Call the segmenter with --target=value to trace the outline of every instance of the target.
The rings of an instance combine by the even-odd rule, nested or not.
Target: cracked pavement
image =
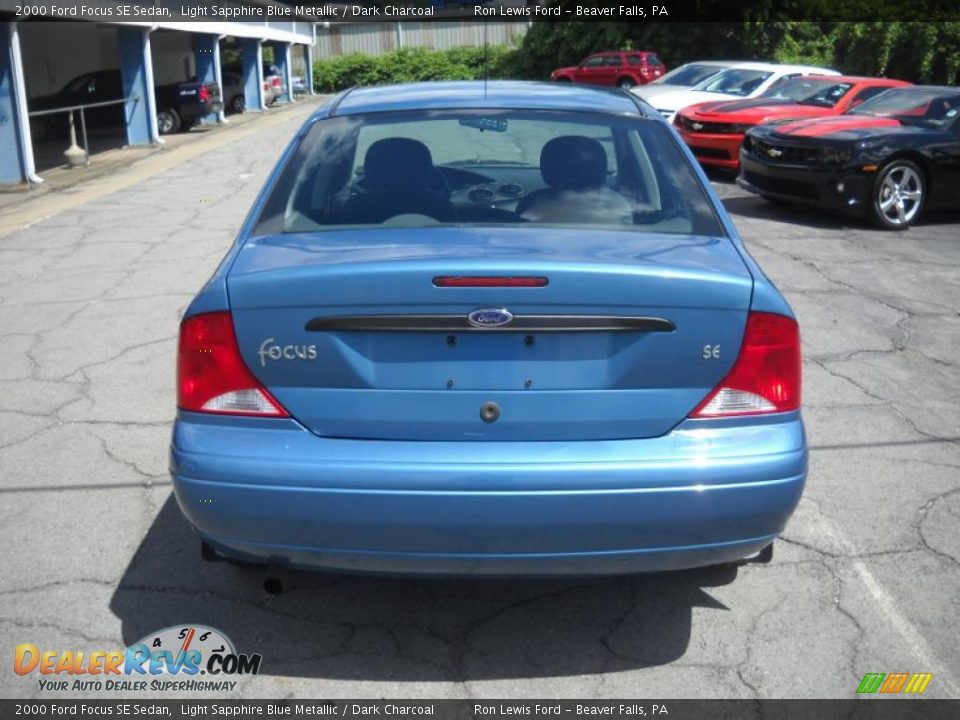
[[[237,693],[246,697],[568,697],[851,697],[865,672],[922,671],[935,673],[926,696],[957,697],[960,684],[960,533],[960,216],[936,217],[908,233],[884,233],[838,218],[766,204],[721,177],[714,181],[753,254],[790,300],[800,319],[805,355],[805,414],[812,453],[807,490],[770,563],[613,579],[476,581],[384,579],[290,572],[282,596],[263,593],[264,570],[201,561],[198,544],[171,496],[166,452],[174,409],[174,361],[177,324],[184,307],[218,263],[281,148],[311,108],[306,102],[290,110],[288,118],[117,191],[0,237],[0,583],[0,649],[30,641],[43,648],[94,650],[120,648],[166,626],[199,622],[223,629],[240,651],[263,653],[262,675],[240,680]],[[10,697],[41,697],[36,677],[18,678],[8,669],[0,674],[0,694]]]

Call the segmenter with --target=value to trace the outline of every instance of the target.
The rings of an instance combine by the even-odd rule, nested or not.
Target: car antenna
[[[488,23],[484,22],[483,27],[483,78],[484,82],[483,86],[484,90],[484,99],[488,98],[487,97],[488,63],[488,36],[487,29]]]

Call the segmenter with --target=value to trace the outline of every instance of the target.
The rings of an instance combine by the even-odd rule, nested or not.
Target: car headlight
[[[818,159],[822,164],[841,165],[845,165],[849,163],[851,159],[851,153],[849,150],[840,148],[822,148],[819,153]]]
[[[727,132],[734,134],[744,134],[754,126],[750,124],[732,124],[727,126]]]

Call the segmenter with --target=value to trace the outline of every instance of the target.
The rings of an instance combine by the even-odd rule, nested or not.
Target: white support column
[[[32,140],[29,121],[25,79],[24,76],[18,26],[18,22],[10,22],[7,40],[9,48],[10,78],[15,117],[15,128],[20,151],[21,174],[29,183],[39,184],[44,180],[36,174],[35,162],[32,147]],[[0,42],[0,46],[6,43]]]
[[[224,90],[222,71],[221,48],[221,44],[226,35],[221,34],[217,36],[216,43],[216,48],[214,56],[214,65],[215,81],[220,89],[223,102],[222,106],[218,114],[218,123],[224,124],[228,122],[225,113],[225,105],[226,99],[223,94]]]
[[[159,27],[155,24],[146,32],[145,59],[145,73],[147,85],[151,90],[146,99],[149,104],[149,111],[150,133],[153,144],[164,144],[164,140],[160,136],[157,119],[157,112],[155,92],[155,86],[152,59],[152,52],[151,35]]]

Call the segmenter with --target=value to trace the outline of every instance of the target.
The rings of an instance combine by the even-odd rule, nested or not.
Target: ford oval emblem
[[[485,308],[470,312],[467,317],[468,322],[474,327],[483,328],[499,327],[509,324],[514,318],[513,314],[507,309]]]

